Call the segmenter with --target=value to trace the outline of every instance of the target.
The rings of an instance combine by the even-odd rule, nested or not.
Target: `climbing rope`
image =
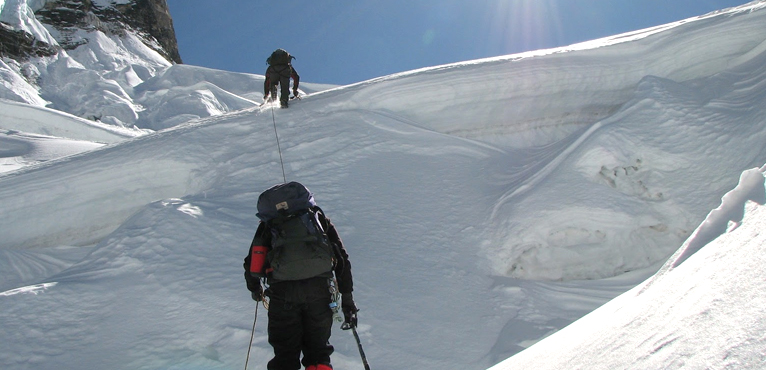
[[[251,349],[255,331],[258,313],[258,305],[256,301],[255,314],[255,316],[251,333],[250,342],[248,348],[245,366],[245,368],[243,369],[247,370],[248,364],[249,362]]]
[[[274,111],[274,106],[272,105],[271,109],[273,125],[278,149],[280,161],[283,177],[283,182],[286,183],[286,175],[285,171],[283,158],[277,128]]]

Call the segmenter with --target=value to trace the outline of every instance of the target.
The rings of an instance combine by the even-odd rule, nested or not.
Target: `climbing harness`
[[[343,322],[343,318],[341,316],[340,311],[340,307],[338,303],[340,300],[341,296],[338,290],[337,285],[337,280],[334,278],[329,281],[329,289],[331,301],[330,304],[330,308],[333,314],[332,315],[334,321],[341,323]]]

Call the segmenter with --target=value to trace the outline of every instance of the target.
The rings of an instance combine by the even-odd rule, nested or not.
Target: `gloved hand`
[[[268,94],[264,94],[263,99],[265,101],[269,99],[269,94],[267,93]]]
[[[259,302],[263,300],[263,290],[260,284],[256,290],[251,292],[252,299],[257,302]]]
[[[299,91],[296,89],[293,90],[293,95],[294,97],[298,97],[299,95]]]
[[[356,306],[353,297],[352,293],[346,293],[341,296],[342,301],[341,306],[344,316],[344,322],[341,329],[346,330],[357,327],[357,314],[356,314],[359,310]]]

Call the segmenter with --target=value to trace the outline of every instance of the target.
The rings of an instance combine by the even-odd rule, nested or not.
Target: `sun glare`
[[[500,50],[503,54],[507,54],[557,46],[563,38],[561,19],[557,3],[552,0],[520,0],[516,1],[496,0],[487,9],[487,16],[489,28],[488,47]]]

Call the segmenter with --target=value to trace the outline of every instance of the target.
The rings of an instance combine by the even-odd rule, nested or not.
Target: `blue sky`
[[[266,68],[265,60],[275,48],[285,48],[298,58],[293,63],[303,81],[344,85],[399,72],[425,67],[566,45],[667,23],[746,3],[748,0],[293,0],[264,1],[260,0],[167,0],[173,19],[182,59],[187,64],[231,71],[263,74]]]

